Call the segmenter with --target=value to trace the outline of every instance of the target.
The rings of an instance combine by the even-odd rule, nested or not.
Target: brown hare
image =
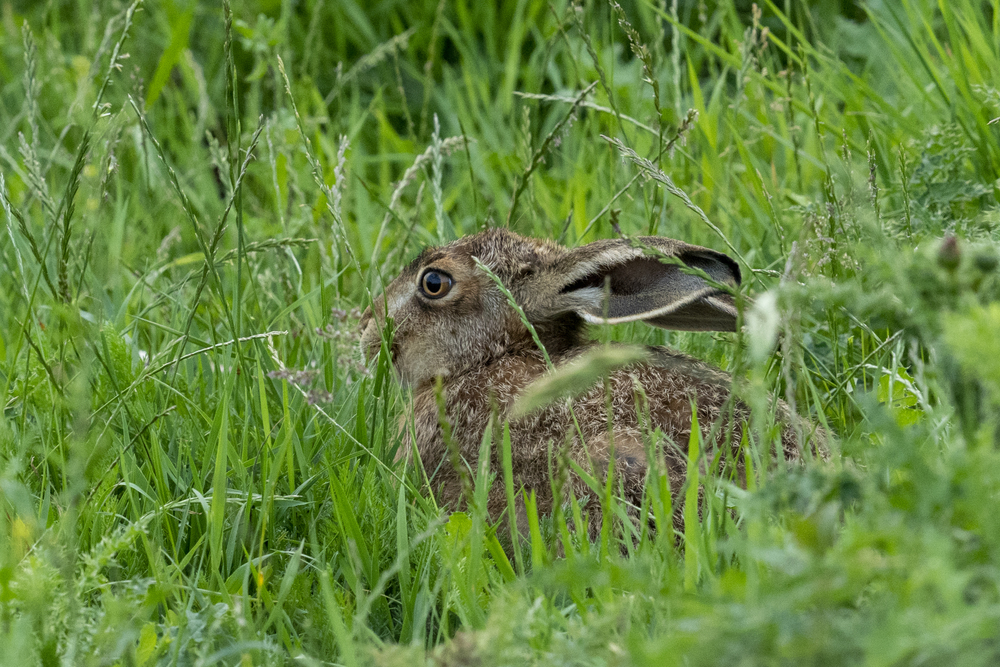
[[[496,228],[421,252],[362,316],[362,347],[369,358],[378,353],[386,314],[395,323],[390,352],[400,379],[413,388],[413,432],[407,427],[402,457],[416,450],[441,503],[455,510],[463,504],[461,476],[454,466],[443,436],[436,394],[436,379],[440,376],[452,439],[466,465],[474,472],[483,437],[494,409],[501,421],[509,419],[514,483],[536,493],[540,514],[552,511],[552,449],[566,447],[569,458],[602,481],[610,464],[612,439],[616,473],[628,503],[639,506],[648,469],[644,434],[658,427],[675,446],[665,447],[664,462],[675,495],[684,482],[693,405],[704,434],[714,423],[731,423],[731,429],[715,428],[738,448],[749,410],[741,401],[729,401],[730,376],[712,366],[662,347],[650,348],[647,360],[612,371],[608,379],[613,423],[609,425],[606,386],[601,381],[571,402],[557,401],[523,417],[510,412],[519,394],[548,370],[542,354],[518,314],[490,276],[476,265],[476,257],[502,281],[533,326],[556,369],[571,362],[596,344],[586,339],[586,323],[643,321],[654,326],[687,331],[734,331],[738,320],[734,300],[717,284],[740,285],[738,264],[723,253],[665,238],[642,237],[638,245],[626,240],[602,240],[574,249]],[[489,491],[487,509],[493,520],[501,517],[506,506],[504,485],[498,480]],[[786,427],[781,439],[785,458],[798,459],[799,447],[793,429]],[[711,282],[651,255],[640,244],[707,274]],[[569,484],[578,500],[595,496],[580,478],[571,474]],[[644,426],[636,405],[637,385],[647,398],[650,423]],[[598,503],[587,503],[591,533],[600,524]],[[494,444],[491,470],[500,471],[498,446]],[[779,418],[790,423],[787,406],[778,401]],[[706,448],[718,447],[725,437],[719,434]]]

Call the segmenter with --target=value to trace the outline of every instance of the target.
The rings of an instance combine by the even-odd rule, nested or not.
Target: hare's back
[[[612,422],[611,429],[625,437],[641,436],[642,432],[657,428],[679,445],[686,446],[692,422],[692,404],[697,406],[699,422],[703,429],[720,417],[729,397],[730,376],[717,368],[667,348],[651,346],[649,360],[624,367],[611,374],[607,384],[598,383],[574,403],[574,411],[581,430],[587,440],[608,433],[608,402],[610,398]]]

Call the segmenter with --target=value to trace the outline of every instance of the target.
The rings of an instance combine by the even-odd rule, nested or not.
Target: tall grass
[[[995,2],[872,1],[862,6],[821,2],[558,2],[231,3],[65,1],[0,6],[0,260],[0,660],[12,664],[993,664],[1000,654],[1000,520],[993,507],[1000,492],[1000,284],[996,198],[1000,172],[1000,6]],[[408,403],[384,357],[366,367],[358,348],[358,314],[420,247],[498,224],[572,245],[618,234],[661,234],[727,251],[743,263],[748,300],[740,335],[673,333],[630,324],[596,336],[670,346],[734,371],[734,390],[754,408],[745,480],[724,479],[692,464],[682,489],[670,489],[665,470],[651,469],[643,508],[670,526],[673,494],[688,498],[683,532],[636,532],[614,487],[589,479],[608,519],[597,544],[586,539],[580,501],[560,492],[566,462],[554,461],[558,512],[539,517],[528,495],[528,538],[513,539],[483,510],[489,483],[503,484],[514,500],[509,430],[499,423],[485,433],[480,466],[470,474],[468,512],[449,514],[438,507],[419,468],[396,463]],[[836,434],[829,461],[769,467],[769,394]]]

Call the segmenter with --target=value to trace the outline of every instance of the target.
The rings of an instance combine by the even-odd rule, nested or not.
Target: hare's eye
[[[453,284],[453,280],[448,274],[441,272],[432,270],[428,270],[422,275],[420,286],[422,293],[429,298],[434,299],[441,298],[448,294],[451,289]]]

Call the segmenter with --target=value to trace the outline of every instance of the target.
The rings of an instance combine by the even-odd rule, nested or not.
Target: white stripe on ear
[[[705,298],[705,302],[707,303],[722,313],[731,315],[734,319],[738,317],[738,311],[734,304],[722,301],[718,296],[710,296]]]
[[[718,291],[714,288],[706,286],[702,289],[691,293],[682,298],[657,308],[623,316],[604,318],[581,309],[576,312],[586,321],[595,324],[616,324],[644,320],[651,320],[678,312],[702,300],[728,313],[729,307],[710,296]],[[596,292],[596,301],[594,305],[597,309],[601,309],[605,292],[596,288],[588,288],[577,292]],[[736,315],[734,307],[732,313],[734,319]]]

